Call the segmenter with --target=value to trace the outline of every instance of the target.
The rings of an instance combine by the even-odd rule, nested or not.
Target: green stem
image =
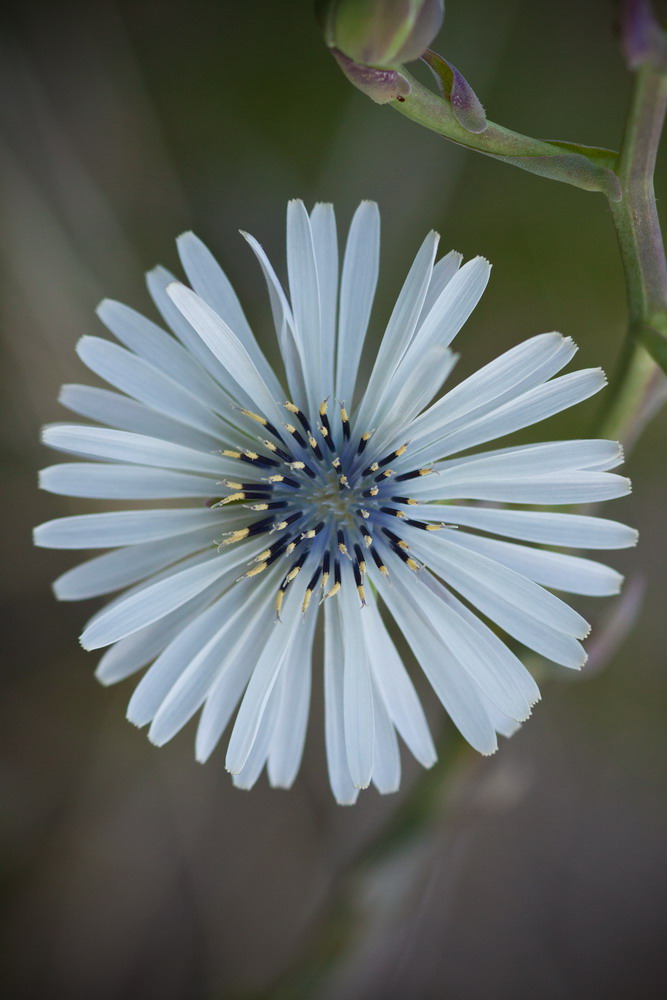
[[[416,123],[458,144],[544,177],[573,185],[586,190],[604,192],[611,201],[621,196],[617,179],[612,169],[616,157],[612,151],[569,143],[542,140],[521,134],[488,120],[485,129],[478,133],[471,132],[460,123],[449,102],[422,85],[401,66],[400,76],[409,86],[409,94],[391,101],[391,106]]]
[[[617,235],[625,277],[628,306],[628,332],[602,422],[603,434],[625,440],[632,431],[637,411],[644,406],[646,395],[656,383],[656,366],[639,339],[648,329],[667,334],[667,264],[656,204],[653,182],[656,157],[667,109],[667,75],[646,63],[637,74],[617,169],[622,191],[621,201],[609,203]]]

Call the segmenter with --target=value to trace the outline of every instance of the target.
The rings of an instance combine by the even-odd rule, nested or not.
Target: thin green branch
[[[667,110],[667,74],[647,62],[637,73],[617,170],[622,192],[621,200],[610,205],[619,245],[626,283],[628,310],[628,331],[602,420],[602,433],[625,441],[630,434],[637,436],[637,413],[647,411],[647,394],[660,391],[663,378],[656,371],[656,365],[647,348],[656,356],[656,338],[667,337],[667,264],[655,197],[653,181],[657,153]]]

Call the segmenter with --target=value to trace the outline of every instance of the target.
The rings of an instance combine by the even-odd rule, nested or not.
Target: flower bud
[[[444,14],[444,0],[330,0],[318,3],[318,11],[324,30],[326,44],[357,64],[374,67],[391,68],[420,57],[435,37],[441,26]]]

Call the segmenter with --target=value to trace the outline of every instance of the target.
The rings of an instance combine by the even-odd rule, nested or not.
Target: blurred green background
[[[76,637],[94,606],[55,604],[49,581],[79,560],[75,554],[31,549],[31,527],[42,520],[106,506],[37,493],[36,469],[55,460],[37,442],[41,423],[69,418],[55,401],[62,381],[91,381],[73,351],[81,334],[102,332],[93,308],[105,294],[152,313],[141,275],[158,262],[177,269],[174,236],[191,227],[211,246],[234,282],[262,341],[273,351],[269,307],[250,251],[236,231],[240,226],[256,235],[284,274],[284,204],[290,197],[335,201],[341,233],[360,198],[377,199],[383,216],[381,290],[372,322],[376,343],[402,277],[427,228],[439,229],[443,248],[487,256],[495,266],[489,291],[458,340],[457,379],[529,335],[556,328],[579,342],[578,364],[613,370],[625,326],[624,287],[609,213],[603,197],[552,183],[457,148],[354,92],[324,49],[309,1],[99,0],[58,4],[27,0],[4,9],[0,22],[0,281],[2,321],[3,610],[3,696],[0,705],[4,984],[5,997],[153,997],[169,1000],[237,997],[476,998],[661,998],[667,995],[666,725],[664,508],[666,414],[658,416],[628,458],[635,493],[605,511],[640,528],[640,547],[610,559],[646,592],[641,617],[604,669],[599,654],[581,677],[539,665],[545,697],[529,723],[490,760],[468,755],[458,762],[428,829],[384,862],[347,876],[350,863],[388,824],[418,774],[407,758],[402,793],[384,799],[369,791],[352,810],[334,806],[325,776],[321,692],[316,688],[304,767],[291,793],[270,790],[263,780],[250,795],[231,788],[221,749],[204,768],[193,761],[193,724],[161,751],[123,719],[133,680],[106,691],[93,678],[95,655],[82,653]],[[450,0],[436,47],[464,72],[495,121],[537,136],[618,147],[630,86],[612,31],[612,6],[603,0],[559,4]],[[356,920],[336,961],[327,966],[317,946],[340,927],[327,917],[343,886]],[[532,436],[588,435],[601,403],[593,400]],[[435,732],[450,725],[427,692],[423,693]],[[576,605],[599,622],[602,606],[588,599]],[[667,184],[663,162],[657,192]]]

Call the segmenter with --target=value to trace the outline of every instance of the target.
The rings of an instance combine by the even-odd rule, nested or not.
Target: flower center
[[[387,454],[374,454],[370,431],[353,441],[348,414],[341,403],[335,428],[329,421],[327,400],[320,405],[318,423],[314,431],[304,413],[290,401],[283,404],[295,423],[286,422],[281,432],[263,416],[244,409],[242,415],[259,423],[271,437],[261,438],[262,452],[225,450],[221,454],[239,461],[239,480],[223,480],[230,493],[214,505],[218,507],[241,502],[251,512],[262,513],[258,519],[249,518],[248,526],[227,533],[219,547],[230,545],[256,535],[266,534],[271,543],[252,560],[241,579],[257,575],[281,558],[291,559],[276,598],[276,613],[279,618],[285,593],[308,559],[312,574],[301,608],[305,614],[318,585],[324,600],[339,592],[345,575],[341,571],[342,559],[349,560],[361,604],[365,605],[364,579],[368,552],[382,575],[388,575],[386,559],[397,556],[415,572],[421,567],[409,554],[409,545],[402,535],[402,525],[437,531],[442,525],[423,522],[409,516],[417,501],[407,496],[409,481],[431,473],[430,467],[397,473],[391,467],[408,449],[407,443]]]

